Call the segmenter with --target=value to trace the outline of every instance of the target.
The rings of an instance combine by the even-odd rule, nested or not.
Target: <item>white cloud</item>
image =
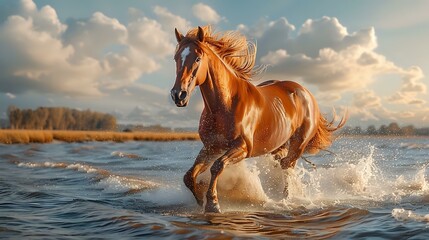
[[[195,4],[192,8],[192,11],[195,17],[201,21],[205,23],[212,24],[218,24],[221,20],[225,19],[221,17],[214,9],[207,5],[202,3],[197,3],[199,4]]]
[[[381,107],[381,98],[378,96],[376,96],[375,92],[370,90],[366,90],[364,91],[358,92],[354,94],[353,99],[353,104],[355,107],[364,108],[374,108]]]
[[[15,99],[16,97],[17,96],[11,93],[7,92],[5,95],[10,99]]]
[[[330,91],[362,89],[372,83],[377,75],[385,73],[398,72],[398,67],[383,56],[374,51],[377,45],[374,28],[370,28],[351,33],[335,18],[325,17],[318,20],[307,20],[300,29],[296,37],[292,35],[296,28],[283,18],[265,24],[265,29],[259,37],[255,37],[258,42],[258,49],[261,63],[269,65],[268,74],[276,78],[282,79],[287,78],[298,79],[316,86],[323,91]],[[252,29],[247,34],[253,35]],[[257,31],[261,32],[260,27]]]
[[[0,82],[3,87],[2,91],[9,91],[18,93],[30,89],[34,91],[49,92],[60,92],[70,94],[78,94],[82,95],[89,94],[95,95],[100,94],[97,88],[97,83],[92,80],[100,76],[101,71],[100,67],[94,59],[88,58],[73,64],[69,62],[69,58],[74,54],[74,48],[71,46],[64,46],[62,42],[47,32],[38,30],[34,24],[32,18],[24,18],[20,16],[11,16],[0,27],[0,50],[2,53],[0,56]]]
[[[191,23],[187,20],[184,18],[177,15],[175,15],[169,11],[165,8],[159,6],[155,6],[154,8],[154,12],[157,16],[164,30],[168,32],[169,33],[173,33],[175,27],[176,28],[182,32],[187,32],[191,27]],[[174,37],[174,34],[169,34],[173,37]]]
[[[278,79],[290,79],[314,85],[324,94],[335,95],[331,100],[339,100],[339,93],[360,91],[368,87],[382,75],[396,75],[403,78],[402,86],[399,91],[403,94],[413,95],[413,99],[409,103],[425,102],[415,96],[426,92],[426,85],[422,82],[423,74],[420,68],[416,67],[405,69],[390,61],[384,56],[375,51],[378,44],[374,28],[362,29],[351,33],[335,17],[325,17],[315,20],[309,18],[298,30],[284,18],[273,21],[262,19],[253,27],[249,27],[242,24],[238,26],[238,29],[257,41],[258,47],[258,54],[260,63],[269,65],[264,77]]]
[[[102,57],[103,53],[108,49],[108,47],[114,44],[118,44],[122,45],[125,44],[128,32],[126,27],[120,23],[117,19],[111,18],[100,12],[96,12],[88,19],[68,20],[68,28],[63,37],[63,40],[66,45],[71,45],[75,50],[74,58],[83,58],[87,57],[96,58]]]
[[[418,98],[416,98],[414,94],[406,93],[399,91],[396,92],[391,96],[387,98],[387,101],[391,103],[401,104],[418,105],[422,105],[426,103],[426,101]]]
[[[175,45],[170,41],[170,37],[173,33],[168,33],[162,29],[161,24],[155,20],[144,17],[136,20],[128,24],[129,36],[128,42],[134,47],[147,54],[151,56],[159,57],[163,57],[174,52]]]
[[[427,88],[425,84],[421,81],[423,79],[424,75],[422,71],[419,67],[414,66],[409,69],[405,71],[404,70],[403,83],[401,89],[402,92],[411,93],[426,93]]]
[[[392,103],[404,104],[415,105],[422,105],[427,102],[417,96],[423,94],[427,92],[427,87],[422,81],[424,76],[422,70],[418,67],[415,66],[403,71],[402,83],[401,88],[392,95],[387,100]]]
[[[93,96],[105,95],[109,91],[126,86],[136,81],[144,75],[160,69],[162,60],[174,53],[174,34],[166,31],[160,22],[173,24],[174,21],[185,26],[189,23],[184,19],[174,15],[164,8],[154,7],[155,14],[159,17],[159,21],[142,16],[136,17],[126,25],[100,12],[96,12],[86,19],[69,19],[66,24],[60,21],[55,10],[49,6],[45,6],[39,9],[32,0],[24,0],[10,9],[10,15],[0,25],[0,84],[5,87],[0,91],[19,93],[27,91],[40,92],[78,96],[88,95]],[[4,9],[0,14],[7,14]]]

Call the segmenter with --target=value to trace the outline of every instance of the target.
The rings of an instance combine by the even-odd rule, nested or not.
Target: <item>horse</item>
[[[198,204],[203,207],[203,198],[197,194],[196,178],[212,164],[210,168],[211,177],[206,195],[206,203],[204,209],[206,213],[221,213],[217,193],[217,182],[220,175],[227,165],[237,163],[246,158],[268,154],[272,154],[280,163],[282,169],[293,168],[300,157],[305,153],[315,153],[330,146],[332,142],[332,133],[344,125],[347,117],[343,116],[337,127],[333,125],[335,118],[330,122],[321,114],[316,100],[308,90],[296,82],[288,81],[269,80],[257,85],[249,82],[259,69],[255,67],[256,55],[256,45],[246,39],[246,37],[237,31],[230,31],[214,33],[209,25],[190,29],[185,36],[175,29],[175,34],[177,45],[174,57],[176,64],[176,79],[170,95],[178,108],[187,106],[192,92],[198,85],[204,103],[204,107],[200,119],[198,132],[203,145],[193,165],[185,174],[183,180],[185,185],[193,194]]]

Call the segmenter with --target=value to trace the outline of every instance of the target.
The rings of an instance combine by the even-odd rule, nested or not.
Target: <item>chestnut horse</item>
[[[203,201],[196,191],[196,177],[203,172],[213,163],[210,168],[211,178],[206,195],[205,212],[220,212],[216,188],[218,177],[227,165],[237,163],[246,158],[271,153],[279,160],[282,168],[293,168],[304,152],[315,153],[331,145],[331,133],[345,124],[346,118],[342,118],[341,122],[335,127],[322,116],[319,110],[318,105],[310,92],[299,84],[291,81],[282,81],[270,80],[256,86],[248,81],[256,71],[254,68],[256,52],[256,47],[253,43],[249,43],[246,38],[237,32],[212,33],[210,26],[193,28],[184,36],[175,29],[175,33],[178,44],[174,58],[176,62],[176,80],[171,92],[172,99],[178,107],[185,107],[189,101],[192,91],[199,85],[204,103],[204,109],[200,118],[199,133],[204,146],[199,153],[193,165],[184,176],[184,182],[194,195],[198,204],[202,206]]]

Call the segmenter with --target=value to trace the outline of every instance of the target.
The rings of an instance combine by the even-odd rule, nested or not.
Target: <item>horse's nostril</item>
[[[182,100],[186,98],[187,96],[187,91],[180,91],[179,95],[178,96],[179,99]]]

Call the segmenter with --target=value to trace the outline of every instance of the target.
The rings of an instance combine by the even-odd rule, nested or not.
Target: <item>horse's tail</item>
[[[343,127],[348,119],[348,115],[347,110],[342,117],[339,123],[335,126],[334,125],[335,119],[336,121],[337,116],[334,109],[333,113],[333,117],[332,121],[328,122],[328,121],[323,115],[319,113],[318,120],[318,127],[316,132],[313,138],[309,142],[305,149],[305,153],[316,154],[321,150],[325,149],[331,145],[333,140],[333,132]]]

